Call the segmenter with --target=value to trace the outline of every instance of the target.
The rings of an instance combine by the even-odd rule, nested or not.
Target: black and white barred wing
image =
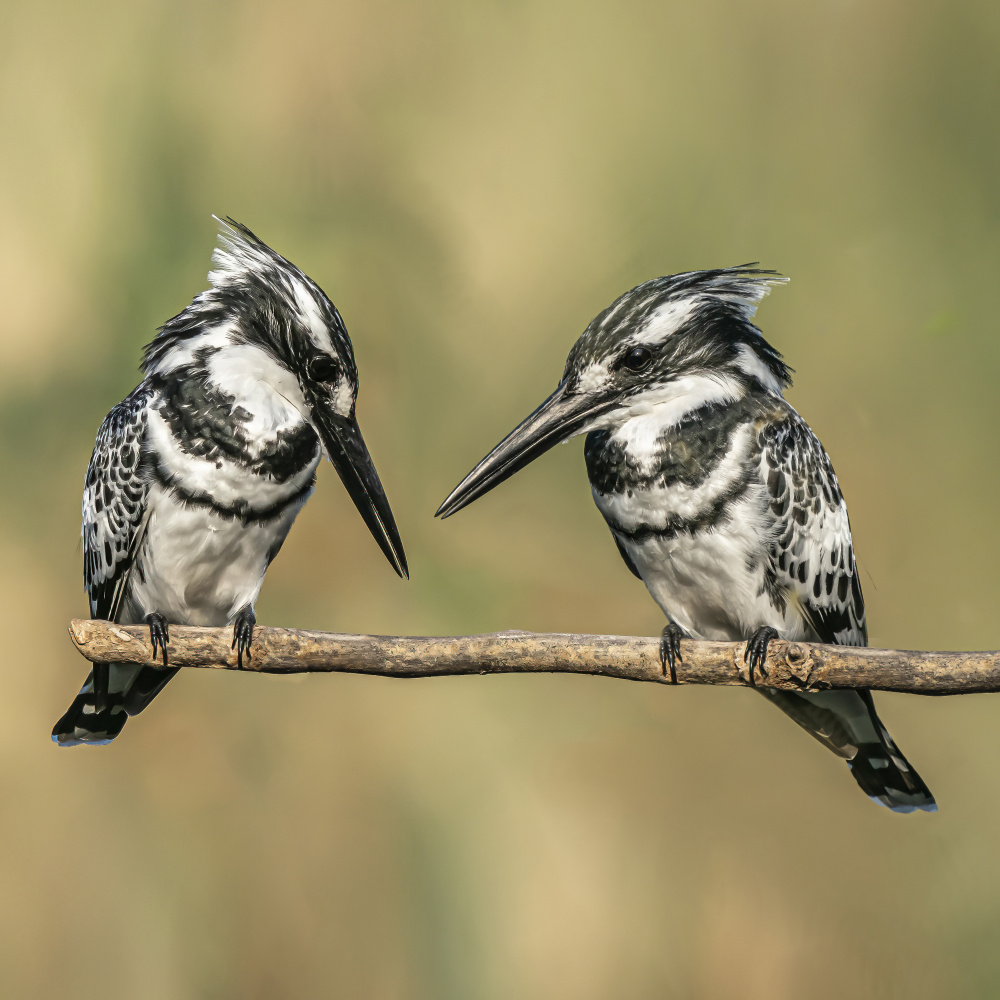
[[[790,408],[784,418],[766,425],[760,432],[761,472],[768,489],[771,510],[777,521],[770,551],[769,577],[777,596],[795,602],[819,642],[860,646],[867,645],[865,610],[855,559],[847,510],[832,465],[821,443],[802,418]]]
[[[774,595],[796,603],[818,642],[847,645],[867,645],[865,609],[854,555],[847,510],[828,456],[809,426],[790,408],[782,418],[765,426],[761,432],[761,467],[776,524],[770,551],[770,572]],[[877,715],[870,692],[861,688],[808,693],[759,688],[760,692],[828,748],[846,760],[859,786],[875,801],[899,812],[937,808],[927,786],[901,753]]]
[[[116,620],[128,580],[130,569],[145,527],[148,487],[143,468],[143,445],[146,428],[146,409],[151,392],[147,387],[141,386],[111,410],[100,428],[86,477],[82,508],[83,519],[84,581],[90,600],[91,617]]]

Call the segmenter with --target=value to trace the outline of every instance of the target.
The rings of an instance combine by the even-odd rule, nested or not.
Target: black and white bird
[[[683,638],[743,642],[752,677],[761,671],[771,638],[851,645],[867,645],[865,610],[846,505],[827,453],[811,429],[782,395],[791,382],[789,369],[752,321],[759,302],[781,276],[749,266],[683,273],[647,281],[621,296],[593,320],[571,350],[558,389],[470,472],[437,510],[440,517],[453,514],[518,471],[558,442],[586,432],[585,458],[593,495],[628,568],[641,579],[668,618],[660,648],[664,668],[674,674]],[[871,693],[864,689],[808,693],[781,691],[761,685],[758,690],[834,753],[845,759],[862,790],[877,802],[899,812],[937,809],[929,790],[898,749],[876,714]]]
[[[177,671],[167,664],[168,625],[233,626],[236,656],[249,658],[255,620],[254,606],[268,567],[314,487],[317,468],[323,453],[332,462],[360,513],[396,573],[407,576],[405,556],[392,513],[354,415],[359,379],[351,342],[339,312],[318,285],[239,223],[220,220],[220,238],[209,277],[210,288],[163,326],[144,352],[142,383],[109,413],[100,429],[86,478],[83,500],[84,580],[92,617],[127,624],[148,623],[155,660],[159,648],[164,666],[99,663],[51,735],[62,746],[105,743],[117,737],[127,718],[142,711]]]

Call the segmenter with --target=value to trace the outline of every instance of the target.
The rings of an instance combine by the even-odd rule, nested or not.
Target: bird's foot
[[[242,662],[244,653],[248,662],[252,659],[250,648],[253,638],[254,629],[256,622],[255,613],[250,605],[238,612],[234,620],[234,632],[232,648],[237,650],[238,669],[242,669]]]
[[[750,685],[756,686],[756,673],[760,674],[762,680],[767,680],[766,659],[769,642],[780,635],[778,631],[771,626],[762,626],[756,630],[748,641],[744,655],[744,662],[748,664]]]
[[[161,651],[164,669],[168,666],[167,645],[169,641],[168,624],[164,616],[158,613],[150,613],[145,619],[150,631],[150,636],[152,647],[152,659],[156,660],[158,646]]]
[[[677,684],[676,669],[676,662],[683,662],[680,647],[680,640],[687,637],[681,628],[675,622],[670,622],[662,629],[660,644],[660,660],[664,676],[669,676],[672,684]]]

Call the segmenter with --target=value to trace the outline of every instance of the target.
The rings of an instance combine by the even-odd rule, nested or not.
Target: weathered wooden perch
[[[255,630],[251,661],[244,660],[243,671],[271,673],[328,672],[364,673],[392,677],[418,677],[475,674],[565,672],[670,684],[660,668],[658,638],[513,632],[457,637],[408,637],[340,634],[260,627]],[[774,640],[767,656],[767,678],[756,678],[771,687],[798,690],[858,687],[933,695],[1000,692],[1000,652],[926,652],[835,646]],[[153,664],[147,626],[121,626],[102,621],[73,620],[68,631],[76,647],[88,660]],[[745,685],[751,683],[743,659],[744,643],[698,642],[684,640],[682,644],[683,662],[676,667],[678,684]],[[237,669],[231,629],[170,626],[169,666]]]

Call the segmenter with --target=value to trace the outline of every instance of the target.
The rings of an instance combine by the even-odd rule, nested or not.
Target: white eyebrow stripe
[[[304,321],[311,340],[319,350],[332,355],[337,355],[333,343],[317,302],[314,296],[301,279],[293,276],[291,283],[293,293],[298,310]]]
[[[671,300],[654,310],[645,326],[631,338],[631,342],[637,344],[650,344],[661,343],[678,331],[693,315],[701,301],[700,296],[690,296],[679,300]]]
[[[782,395],[781,386],[771,371],[750,346],[744,343],[739,345],[737,367],[747,375],[757,379],[768,389],[778,395]]]

